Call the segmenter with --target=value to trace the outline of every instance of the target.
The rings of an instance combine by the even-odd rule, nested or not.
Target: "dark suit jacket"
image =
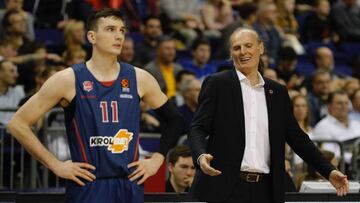
[[[202,201],[225,201],[230,195],[238,177],[245,148],[245,130],[243,101],[240,82],[234,69],[225,71],[207,77],[203,84],[199,97],[199,104],[191,125],[189,135],[189,139],[195,164],[198,168],[191,190],[194,197]],[[320,153],[305,133],[301,130],[292,114],[292,105],[285,87],[269,79],[264,78],[265,82],[264,86],[268,113],[270,150],[271,154],[270,175],[271,173],[273,199],[276,203],[284,201],[285,174],[284,159],[284,146],[286,141],[291,146],[298,155],[311,165],[318,169],[321,174],[328,178],[330,173],[334,168]],[[204,153],[210,153],[214,158],[211,162],[211,166],[223,172],[221,175],[213,177],[207,175],[202,172],[196,162],[197,158]],[[205,138],[209,136],[208,142]]]

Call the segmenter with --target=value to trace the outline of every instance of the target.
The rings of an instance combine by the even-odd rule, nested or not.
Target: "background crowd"
[[[119,60],[135,65],[150,72],[160,84],[161,89],[179,108],[189,126],[197,105],[197,99],[203,79],[210,74],[233,68],[229,53],[228,43],[230,34],[238,27],[254,28],[263,40],[266,48],[259,71],[265,76],[286,86],[292,99],[294,114],[301,128],[314,140],[324,139],[351,144],[342,156],[339,146],[333,143],[325,143],[319,144],[327,158],[337,167],[340,161],[344,162],[347,175],[352,179],[359,178],[351,164],[357,161],[359,154],[353,154],[351,142],[360,137],[360,0],[168,0],[69,0],[65,1],[53,0],[0,0],[0,97],[0,109],[17,108],[39,89],[46,79],[56,72],[77,63],[83,62],[88,59],[91,52],[89,44],[85,40],[85,31],[84,21],[92,11],[105,7],[117,8],[123,11],[128,30]],[[192,181],[194,168],[185,149],[181,148],[173,151],[172,159],[169,158],[169,170],[171,174],[167,186],[171,184],[175,192],[185,192]],[[305,166],[300,158],[293,154],[290,149],[283,149],[287,151],[286,168],[295,186],[289,188],[289,192],[298,189],[303,179],[323,179],[314,170]],[[157,133],[161,127],[161,123],[154,112],[143,103],[141,119],[141,131]],[[48,141],[50,149],[52,143],[59,142],[65,147],[55,153],[63,159],[70,157],[66,150],[66,139],[52,139]],[[13,113],[0,111],[0,124],[6,126]],[[64,118],[61,115],[51,119],[52,125],[64,125]],[[37,127],[41,128],[43,124],[39,123]],[[185,157],[184,160],[175,156]]]

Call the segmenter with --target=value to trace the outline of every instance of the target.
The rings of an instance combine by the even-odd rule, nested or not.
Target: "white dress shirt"
[[[311,139],[320,140],[322,139],[338,141],[342,142],[348,140],[360,137],[360,122],[349,118],[349,124],[350,125],[346,126],[335,118],[329,114],[329,115],[324,118],[318,122],[318,124],[314,127]],[[332,143],[323,143],[322,148],[335,153],[336,157],[340,158],[340,148],[338,144]],[[345,152],[345,160],[348,164],[351,160],[352,154],[348,152]]]
[[[240,81],[243,101],[244,114],[245,122],[245,150],[240,170],[249,172],[270,173],[270,146],[269,142],[268,119],[267,105],[266,102],[264,86],[265,83],[261,75],[258,72],[259,83],[253,86],[252,87],[250,82],[240,71],[236,70],[238,77]]]

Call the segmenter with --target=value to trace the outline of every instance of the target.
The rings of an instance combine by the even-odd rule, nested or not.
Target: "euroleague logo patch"
[[[83,83],[83,87],[84,91],[91,92],[89,91],[93,90],[93,82],[91,81],[84,81]]]
[[[115,135],[114,137],[100,136],[94,136],[90,137],[90,146],[93,147],[100,147],[107,146],[107,149],[113,153],[121,153],[128,150],[129,146],[130,143],[133,138],[133,133],[128,131],[127,129],[120,129]]]
[[[122,93],[123,92],[130,92],[130,86],[129,88],[130,84],[129,80],[125,78],[126,79],[122,79],[121,82]]]

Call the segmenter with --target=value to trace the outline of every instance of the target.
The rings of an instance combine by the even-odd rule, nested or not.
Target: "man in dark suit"
[[[258,35],[254,30],[246,29],[238,29],[230,37],[230,50],[235,69],[218,73],[207,77],[204,82],[199,97],[199,104],[190,128],[189,136],[194,162],[198,169],[191,189],[192,195],[200,201],[221,202],[239,202],[244,203],[248,202],[275,203],[284,202],[284,182],[285,178],[284,157],[284,146],[286,141],[293,148],[296,153],[317,170],[332,183],[340,196],[345,195],[348,191],[348,184],[347,177],[337,170],[324,158],[305,133],[301,130],[293,116],[291,103],[285,87],[271,80],[264,78],[259,74],[258,69],[260,58],[264,51],[264,46]]]

